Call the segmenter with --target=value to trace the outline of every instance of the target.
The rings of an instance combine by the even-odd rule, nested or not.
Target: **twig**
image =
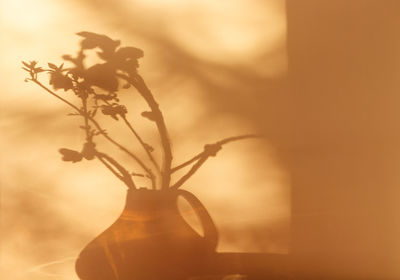
[[[160,137],[163,150],[163,162],[161,172],[161,188],[164,189],[170,188],[169,187],[171,177],[171,173],[172,155],[171,146],[167,130],[163,116],[158,104],[155,100],[153,95],[150,90],[145,83],[142,77],[138,73],[133,77],[129,77],[125,75],[121,74],[119,76],[124,79],[135,87],[148,104],[154,117],[156,124]]]
[[[192,163],[197,160],[202,156],[204,152],[202,152],[198,154],[191,159],[177,166],[172,168],[171,171],[171,173],[173,173],[182,168]]]
[[[124,147],[109,136],[104,131],[97,122],[92,118],[90,118],[90,119],[94,125],[95,125],[98,130],[106,139],[119,148],[132,157],[146,172],[151,180],[153,188],[155,185],[155,177],[153,173],[150,168],[149,168],[135,155]]]
[[[147,143],[145,143],[138,133],[135,131],[133,127],[130,123],[125,116],[121,116],[125,123],[131,131],[135,136],[146,152],[150,160],[153,164],[159,173],[160,172],[160,168],[158,164],[155,160],[149,149],[149,147]]]
[[[148,144],[145,142],[143,140],[130,123],[125,116],[121,116],[121,117],[130,130],[135,136],[146,152],[149,158],[158,171],[160,170],[160,168],[158,164],[155,160],[149,149],[149,144]]]
[[[96,150],[95,155],[112,173],[118,178],[126,184],[128,188],[136,189],[136,187],[128,171],[123,167],[115,160],[109,156],[103,153],[97,152]],[[112,165],[122,174],[118,174],[118,172],[114,170],[112,166],[110,165]]]
[[[116,141],[106,134],[97,121],[93,118],[89,116],[88,117],[88,118],[95,126],[98,130],[100,134],[113,144],[133,158],[147,173],[149,176],[151,180],[153,188],[155,185],[155,178],[153,173],[150,168],[149,168],[135,155]],[[61,97],[49,89],[41,83],[36,79],[31,79],[31,80],[53,96],[59,99],[74,109],[80,114],[83,115],[81,114],[85,113],[76,106],[67,100]]]
[[[206,155],[203,155],[192,167],[190,170],[173,185],[172,184],[171,189],[176,189],[183,185],[183,183],[187,181],[191,176],[195,174],[195,173],[208,158],[210,156]]]
[[[136,188],[136,187],[131,177],[126,169],[114,159],[107,155],[94,150],[94,156],[101,162],[118,178],[126,184],[128,188]],[[93,144],[92,140],[93,136],[90,131],[90,127],[88,121],[89,115],[87,109],[87,99],[84,95],[81,97],[84,114],[83,115],[85,123],[84,124],[86,135],[86,139],[87,143]],[[113,166],[118,169],[121,174],[114,170]]]
[[[143,148],[159,174],[160,172],[160,168],[158,164],[155,160],[150,150],[149,149],[151,146],[145,142],[143,140],[133,127],[126,117],[125,114],[120,114],[118,115],[122,118],[129,129],[134,135]],[[110,102],[106,101],[108,100],[104,100],[102,101],[106,104],[111,106]]]
[[[81,97],[82,103],[84,114],[83,114],[85,130],[86,135],[86,139],[87,141],[91,141],[90,130],[88,119],[87,102],[87,98]]]
[[[260,135],[247,134],[249,135],[244,135],[226,138],[222,140],[215,143],[216,144],[221,145],[225,144],[229,142],[235,141],[243,139],[250,138],[263,137]],[[204,155],[205,151],[203,151],[195,156],[189,160],[171,169],[171,173],[173,173],[178,170],[192,163],[200,158]]]
[[[130,123],[125,116],[121,116],[125,123],[131,131],[135,136],[139,142],[142,146],[148,156],[150,160],[153,164],[158,174],[159,173],[161,176],[161,171],[159,166],[155,159],[154,158],[150,150],[149,149],[149,145],[143,141],[139,134],[135,131],[133,127]],[[156,184],[153,184],[153,189],[156,189]]]
[[[100,156],[98,155],[95,156],[99,159],[100,163],[101,162],[114,174],[117,178],[121,180],[125,183],[125,182],[122,175],[115,171],[111,165]]]
[[[61,97],[49,89],[41,83],[36,79],[29,79],[38,85],[46,91],[55,97],[59,99],[70,106],[71,107],[78,111],[81,115],[81,110],[76,106],[67,100]]]
[[[221,146],[230,142],[251,138],[257,138],[262,137],[261,135],[247,134],[249,135],[244,135],[226,138],[215,143],[211,144],[205,146],[205,150],[201,153],[194,157],[190,160],[172,169],[172,173],[173,172],[193,162],[197,159],[198,160],[187,173],[183,176],[173,185],[170,187],[176,189],[183,185],[183,183],[187,181],[204,163],[210,156],[216,156],[217,152],[223,147]]]
[[[265,137],[263,135],[252,134],[248,134],[244,135],[236,136],[226,138],[221,140],[215,143],[222,145],[226,144],[230,142],[246,139],[253,138],[261,138]]]

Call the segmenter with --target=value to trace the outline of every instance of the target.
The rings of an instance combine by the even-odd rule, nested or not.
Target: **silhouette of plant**
[[[172,155],[171,146],[163,115],[152,93],[138,72],[138,59],[143,57],[143,51],[134,47],[120,47],[120,41],[112,39],[104,35],[84,31],[76,34],[84,38],[80,44],[80,48],[75,57],[70,55],[63,55],[62,58],[72,66],[65,69],[64,63],[59,66],[50,62],[47,69],[37,66],[37,61],[23,62],[22,68],[29,73],[29,77],[24,80],[33,82],[47,92],[74,109],[74,113],[68,115],[83,117],[84,124],[80,126],[85,132],[85,141],[80,151],[63,148],[59,150],[62,156],[62,160],[74,163],[84,160],[92,160],[96,158],[129,188],[136,188],[133,177],[137,176],[149,178],[153,189],[178,188],[194,174],[209,157],[216,156],[223,144],[247,138],[258,137],[257,135],[245,135],[227,138],[212,144],[205,145],[204,150],[189,160],[172,168]],[[154,147],[144,141],[127,118],[128,110],[127,105],[121,104],[118,95],[120,89],[125,89],[134,88],[146,102],[149,107],[149,111],[142,111],[141,116],[156,124],[160,138],[163,157],[161,167],[153,155]],[[106,130],[101,126],[96,117],[99,112],[117,121],[122,120],[144,150],[148,158],[146,161],[140,158],[108,134]],[[114,158],[100,150],[96,145],[94,139],[99,136],[103,137],[130,157],[141,167],[144,173],[131,172]],[[85,66],[86,53],[94,50],[99,49],[97,53],[100,62],[87,68]],[[192,164],[190,170],[173,184],[171,184],[171,176],[175,171]],[[78,99],[79,105],[74,104],[62,96],[59,90],[72,91]],[[39,74],[47,71],[49,75],[49,84],[52,89],[38,80]]]

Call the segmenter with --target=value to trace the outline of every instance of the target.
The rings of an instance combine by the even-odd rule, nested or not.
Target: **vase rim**
[[[150,189],[145,187],[141,187],[139,188],[129,188],[128,187],[127,192],[136,192],[140,191],[157,192],[163,192],[171,191],[175,191],[179,190],[174,188],[162,189]]]

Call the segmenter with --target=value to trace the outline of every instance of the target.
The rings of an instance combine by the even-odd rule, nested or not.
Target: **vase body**
[[[76,271],[81,280],[170,280],[179,280],[201,274],[206,265],[207,260],[215,254],[218,236],[214,223],[204,207],[194,195],[184,190],[154,190],[141,189],[137,190],[129,190],[127,195],[125,208],[119,218],[107,229],[84,248],[76,262]],[[183,196],[195,210],[203,228],[203,236],[200,235],[187,224],[178,210],[177,201],[178,196]]]

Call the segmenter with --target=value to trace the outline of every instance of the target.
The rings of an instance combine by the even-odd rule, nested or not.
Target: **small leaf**
[[[143,145],[147,151],[148,149],[149,152],[153,152],[154,150],[154,148],[150,145],[146,143],[143,143]]]
[[[131,172],[131,175],[134,176],[141,177],[145,177],[145,175],[140,173]]]
[[[36,69],[35,67],[34,72],[38,73],[46,71],[47,70],[45,70],[40,67],[37,68]]]
[[[30,68],[30,64],[27,63],[23,61],[22,62],[26,67]]]
[[[66,91],[73,88],[73,84],[71,79],[67,76],[62,74],[58,69],[57,71],[51,72],[50,75],[50,79],[49,84],[52,85],[55,90],[60,89],[64,89],[64,91]]]
[[[81,161],[83,157],[81,153],[77,152],[77,151],[64,148],[59,149],[59,151],[62,155],[63,156],[62,159],[64,161],[69,161],[74,163],[77,162]]]
[[[125,106],[115,103],[111,105],[102,105],[101,108],[102,108],[101,110],[104,115],[108,115],[115,119],[115,120],[119,120],[118,119],[117,115],[124,117],[127,112],[127,110]]]
[[[48,65],[51,69],[56,70],[58,68],[55,64],[51,63],[48,63]]]
[[[156,119],[155,114],[151,111],[145,111],[141,113],[141,116],[148,119],[152,121],[155,121]]]
[[[24,70],[30,72],[31,70],[24,67],[20,67]]]

